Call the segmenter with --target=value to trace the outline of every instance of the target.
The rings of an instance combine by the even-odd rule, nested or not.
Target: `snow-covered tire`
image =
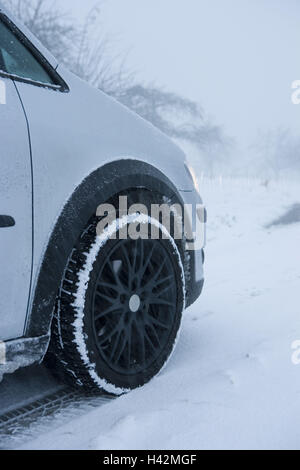
[[[65,374],[69,381],[91,391],[104,391],[115,395],[119,395],[144,385],[160,372],[166,364],[174,350],[179,334],[185,302],[185,293],[184,270],[180,253],[175,242],[168,232],[156,219],[140,214],[133,216],[125,216],[112,223],[100,236],[96,236],[96,219],[91,223],[74,248],[67,264],[57,300],[56,310],[53,321],[50,354],[52,366],[55,355],[55,367]],[[159,240],[135,240],[130,239],[120,240],[115,236],[121,228],[134,222],[148,225],[149,234],[154,224],[160,235]]]

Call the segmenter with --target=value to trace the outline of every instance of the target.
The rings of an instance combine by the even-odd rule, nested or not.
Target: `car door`
[[[0,65],[0,340],[8,340],[22,336],[25,322],[31,278],[32,256],[32,187],[30,149],[26,121],[20,100],[13,81],[4,75]],[[2,38],[0,33],[0,52]]]
[[[23,100],[18,86],[24,85],[32,91],[32,98],[31,103],[36,106],[39,100],[39,91],[43,89],[49,93],[52,88],[52,93],[61,88],[61,84],[56,82],[52,75],[56,77],[55,71],[44,56],[29,42],[27,38],[5,13],[0,12],[0,76],[2,87],[0,85],[0,99],[4,89],[6,95],[4,100],[6,104],[0,105],[0,224],[3,221],[0,236],[0,340],[6,340],[23,336],[26,325],[27,315],[31,307],[31,293],[33,286],[33,269],[34,263],[38,266],[41,258],[34,259],[34,248],[39,230],[39,219],[34,219],[36,203],[34,191],[34,166],[30,125]],[[43,103],[40,110],[40,119],[47,114],[47,105]]]

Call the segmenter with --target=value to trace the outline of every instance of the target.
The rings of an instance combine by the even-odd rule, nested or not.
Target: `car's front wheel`
[[[180,328],[185,299],[184,272],[180,254],[175,242],[158,221],[149,217],[147,221],[150,234],[153,224],[160,234],[159,239],[118,239],[117,233],[120,227],[130,223],[129,220],[120,219],[109,227],[100,237],[95,235],[95,223],[91,223],[74,249],[67,264],[58,297],[53,326],[51,352],[55,354],[58,366],[75,383],[91,390],[102,390],[114,394],[120,394],[144,385],[160,372],[173,352]]]

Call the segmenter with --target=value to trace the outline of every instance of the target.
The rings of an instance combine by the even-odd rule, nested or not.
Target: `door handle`
[[[13,217],[4,215],[0,215],[0,228],[6,228],[15,226],[15,221]]]

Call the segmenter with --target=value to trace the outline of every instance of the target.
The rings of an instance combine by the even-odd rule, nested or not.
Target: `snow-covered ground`
[[[281,182],[264,185],[260,181],[232,180],[202,180],[201,185],[209,216],[206,256],[206,283],[203,297],[185,313],[181,340],[171,361],[162,374],[146,387],[79,416],[75,409],[71,419],[56,418],[49,423],[49,430],[23,445],[27,449],[176,449],[300,448],[300,429],[298,423],[300,408],[300,366],[292,363],[292,343],[300,338],[300,309],[299,305],[300,283],[300,223],[269,228],[264,227],[286,212],[292,204],[300,203],[300,184]]]

